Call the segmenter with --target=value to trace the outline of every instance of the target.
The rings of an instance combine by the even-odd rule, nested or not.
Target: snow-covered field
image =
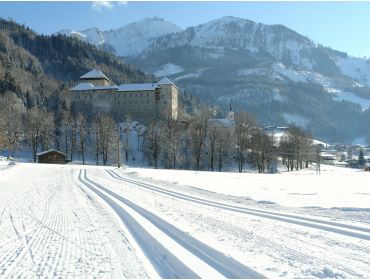
[[[8,166],[6,162],[0,162],[0,278],[241,278],[325,278],[370,278],[370,192],[366,184],[370,178],[370,174],[346,169],[323,167],[319,176],[310,171],[269,175],[158,170],[134,168],[118,169],[111,167],[102,167],[71,165],[41,165],[24,163]]]

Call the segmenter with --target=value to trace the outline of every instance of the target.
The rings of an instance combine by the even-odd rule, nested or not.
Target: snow
[[[57,32],[57,34],[63,34],[69,36],[75,36],[90,43],[98,46],[103,44],[107,44],[115,49],[117,55],[122,56],[131,56],[139,54],[157,38],[164,35],[181,31],[180,27],[159,17],[149,17],[138,21],[130,23],[114,30],[102,31],[95,27],[82,31],[78,32],[66,29]]]
[[[123,92],[124,91],[153,91],[158,87],[156,83],[146,83],[144,84],[123,84],[119,85],[117,91]]]
[[[358,58],[352,57],[337,57],[336,59],[336,63],[337,65],[340,69],[342,73],[343,74],[351,77],[357,80],[361,83],[363,83],[369,86],[370,86],[370,61]]]
[[[166,77],[163,78],[159,81],[156,83],[159,85],[174,85],[172,81]]]
[[[101,70],[97,69],[94,69],[92,70],[80,77],[80,79],[86,79],[103,78],[109,80],[107,77]]]
[[[365,182],[370,179],[370,173],[362,172],[357,170],[337,167],[322,164],[321,169],[322,174],[316,176],[316,170],[308,170],[296,172],[285,172],[281,174],[259,175],[261,174],[247,173],[242,174],[234,173],[226,173],[183,171],[179,171],[159,170],[155,171],[148,169],[131,169],[140,176],[172,182],[222,194],[252,199],[256,201],[268,201],[285,206],[296,207],[323,207],[327,208],[338,207],[368,208],[370,191]]]
[[[94,85],[90,83],[79,83],[79,84],[72,88],[71,87],[71,91],[86,90],[90,90],[94,89]]]
[[[171,75],[183,72],[184,70],[181,66],[170,63],[166,63],[168,64],[163,65],[161,69],[153,73],[156,77],[162,77],[164,76]]]
[[[254,278],[369,278],[370,233],[368,200],[370,195],[366,184],[370,174],[349,169],[322,166],[321,175],[314,175],[314,171],[310,170],[271,175],[164,170],[66,165],[19,164],[1,169],[5,162],[0,161],[0,278],[144,278]]]
[[[174,80],[174,82],[176,82],[183,79],[195,78],[199,78],[202,74],[202,72],[206,69],[200,69],[193,73],[190,73],[176,77]]]
[[[37,156],[43,155],[48,153],[51,152],[56,152],[58,153],[66,156],[66,154],[62,152],[55,149],[51,149],[49,150],[37,153]]]
[[[96,86],[90,83],[80,83],[74,87],[69,90],[73,91],[77,91],[94,90],[112,90],[117,89],[117,87],[116,85],[100,86]]]
[[[303,127],[305,127],[308,123],[309,121],[305,118],[295,114],[285,113],[284,112],[283,116],[288,123],[297,125]]]
[[[237,75],[241,76],[258,75],[263,75],[263,76],[267,74],[268,72],[268,70],[264,68],[252,68],[248,69],[238,70]]]
[[[328,78],[318,73],[310,71],[301,70],[297,71],[290,67],[287,67],[283,64],[279,62],[280,63],[275,63],[273,66],[273,70],[278,73],[284,76],[293,81],[298,82],[312,82],[321,85],[325,87],[328,87],[332,85],[332,81]]]
[[[353,93],[349,92],[337,91],[334,100],[338,101],[342,101],[342,100],[351,102],[360,105],[362,110],[363,111],[367,110],[370,106],[370,99],[367,99],[360,97]]]

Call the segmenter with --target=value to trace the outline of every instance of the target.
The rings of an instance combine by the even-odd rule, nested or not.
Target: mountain
[[[102,31],[95,27],[82,31],[77,32],[68,29],[60,30],[57,34],[65,35],[75,37],[110,51],[119,56],[133,56],[139,54],[157,38],[164,35],[181,31],[181,28],[159,17],[153,17],[149,18],[145,18],[140,21],[129,24],[117,29],[108,31]]]
[[[255,113],[259,121],[265,125],[275,124],[280,125],[296,124],[303,127],[316,136],[326,141],[334,141],[351,142],[354,138],[367,136],[365,128],[370,120],[370,61],[349,56],[345,53],[316,44],[308,38],[282,25],[266,25],[248,20],[234,17],[223,17],[198,26],[188,28],[184,31],[168,34],[158,38],[141,53],[130,60],[130,63],[143,70],[161,77],[168,76],[182,88],[210,104],[227,108],[230,101],[236,110],[247,110]]]

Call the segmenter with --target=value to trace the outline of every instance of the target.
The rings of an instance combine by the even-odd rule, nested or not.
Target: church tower
[[[226,119],[233,121],[235,120],[234,117],[234,113],[232,109],[231,102],[230,104],[230,108],[228,113],[227,114]]]

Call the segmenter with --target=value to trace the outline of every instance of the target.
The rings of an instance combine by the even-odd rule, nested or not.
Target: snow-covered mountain
[[[226,108],[228,103],[232,102],[237,110],[247,110],[255,113],[262,124],[295,124],[304,127],[320,138],[333,141],[347,141],[361,133],[361,127],[365,124],[370,105],[370,61],[349,56],[345,53],[318,45],[308,38],[282,25],[266,25],[235,17],[223,17],[195,27],[190,27],[183,31],[166,35],[158,38],[130,63],[159,77],[165,75],[170,77],[184,89],[211,104],[215,104]]]
[[[78,37],[125,57],[126,61],[141,69],[158,77],[167,76],[176,82],[182,89],[195,95],[211,105],[218,105],[225,109],[230,101],[236,110],[247,110],[255,114],[260,122],[267,125],[286,125],[294,123],[304,127],[321,139],[328,141],[349,141],[356,137],[364,137],[362,128],[370,118],[370,60],[352,57],[343,52],[324,47],[282,25],[269,25],[258,23],[245,19],[228,16],[182,30],[175,25],[160,18],[147,18],[112,31],[102,32],[95,28],[80,32],[61,31],[61,33]]]
[[[157,38],[167,34],[181,31],[181,28],[159,17],[152,17],[150,18],[145,18],[137,22],[134,22],[117,29],[108,31],[102,31],[95,27],[82,31],[77,32],[67,29],[62,30],[56,33],[69,36],[73,36],[86,41],[95,45],[104,47],[113,52],[119,56],[131,56],[139,54]]]

